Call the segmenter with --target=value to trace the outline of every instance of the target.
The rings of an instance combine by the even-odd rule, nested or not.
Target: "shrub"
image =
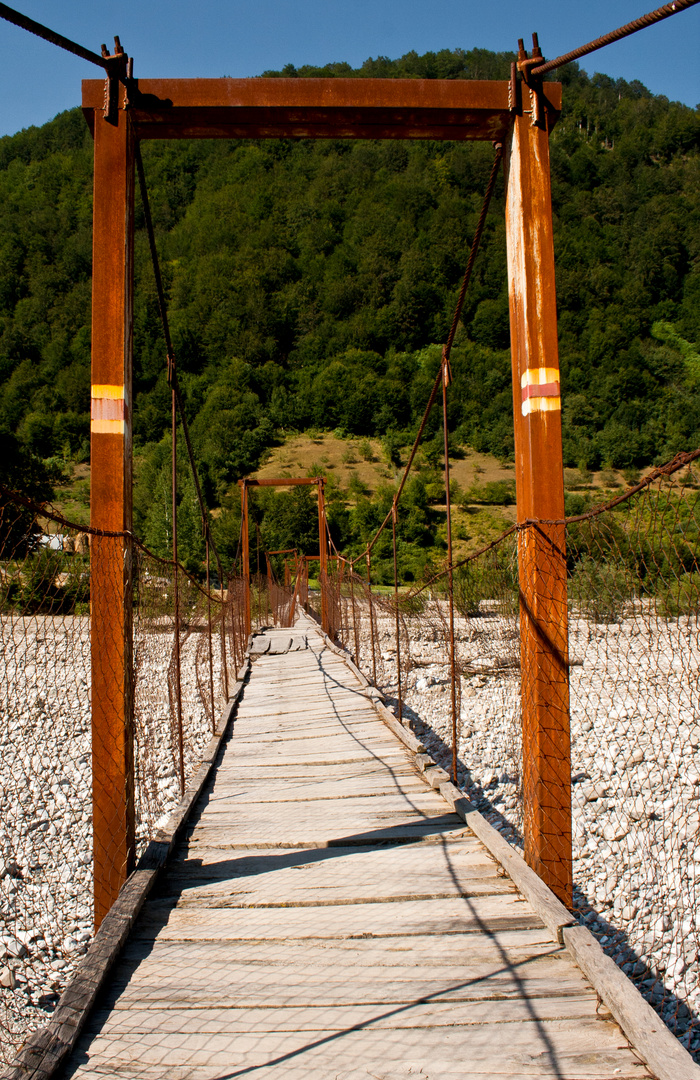
[[[666,589],[659,593],[658,600],[660,612],[665,616],[675,618],[686,615],[700,615],[700,572],[682,574]]]
[[[582,615],[598,623],[611,623],[621,621],[626,607],[634,594],[633,582],[624,567],[611,563],[597,561],[587,554],[578,561],[569,582],[569,598],[577,607]]]
[[[454,575],[454,597],[456,610],[465,618],[487,614],[482,607],[482,601],[490,601],[492,610],[494,603],[499,614],[513,617],[518,611],[518,586],[516,563],[492,553],[484,557],[474,560],[459,568]]]
[[[474,485],[465,492],[464,503],[476,503],[488,505],[511,505],[515,503],[516,499],[515,482],[510,480],[490,481],[483,485]]]

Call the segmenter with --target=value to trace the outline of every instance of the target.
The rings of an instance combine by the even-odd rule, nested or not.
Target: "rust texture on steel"
[[[244,632],[247,638],[251,633],[252,625],[250,575],[249,526],[248,480],[239,481],[241,489],[241,519],[242,541],[242,571],[244,590]]]
[[[96,53],[67,38],[61,34],[30,18],[3,3],[0,3],[0,17],[33,34],[87,61],[103,68],[109,72],[113,58],[105,55],[106,49],[104,45],[102,55]]]
[[[131,375],[132,371],[134,160],[133,131],[129,112],[121,110],[116,125],[100,123],[95,130],[92,323],[91,523],[96,529],[130,533],[132,525]],[[132,543],[128,536],[94,537],[90,550],[92,587],[92,736],[95,923],[98,927],[134,865],[133,675],[132,652]],[[122,582],[116,603],[113,589],[100,588],[100,582]]]
[[[399,138],[503,140],[511,124],[508,81],[347,79],[260,79],[163,79],[129,80],[129,106],[140,138],[353,138],[372,139]],[[94,113],[103,106],[103,84],[98,80],[83,81],[83,107],[88,123],[94,126]],[[554,110],[561,108],[561,87],[557,84],[547,84],[545,91]]]
[[[559,519],[564,517],[560,381],[558,355],[553,238],[550,183],[547,111],[536,90],[523,87],[523,108],[515,118],[506,154],[506,230],[511,330],[516,472],[517,520],[521,523],[529,519]],[[518,532],[520,597],[523,740],[523,794],[526,860],[568,907],[572,902],[571,792],[565,530],[563,525],[542,525]]]
[[[682,11],[698,4],[700,0],[674,0],[665,5],[590,42],[552,60],[540,63],[532,66],[530,72],[531,76],[540,77],[566,64],[624,38]]]
[[[318,478],[318,509],[319,531],[320,578],[321,606],[321,622],[322,628],[333,640],[335,629],[331,624],[328,601],[328,550],[327,527],[325,510],[324,479]]]
[[[457,785],[458,715],[457,686],[457,676],[455,658],[454,588],[452,520],[451,513],[448,416],[447,411],[447,389],[450,379],[448,363],[446,357],[442,370],[442,387],[444,454],[444,475],[446,503],[448,590],[449,642],[450,676],[451,688],[451,738],[452,744],[451,767],[451,778],[453,783]]]

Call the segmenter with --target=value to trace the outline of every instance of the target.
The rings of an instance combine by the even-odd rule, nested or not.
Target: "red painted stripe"
[[[91,420],[128,420],[128,409],[124,399],[101,398],[92,398]]]
[[[560,382],[553,382],[544,384],[529,384],[522,388],[522,402],[526,401],[529,397],[556,397],[560,396]]]

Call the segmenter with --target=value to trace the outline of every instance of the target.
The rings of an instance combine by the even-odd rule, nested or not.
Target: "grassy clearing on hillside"
[[[283,445],[271,448],[264,464],[253,476],[260,479],[305,477],[311,475],[324,475],[352,505],[361,493],[374,497],[381,487],[395,487],[403,469],[391,463],[379,439],[345,438],[332,433],[310,431],[289,437]],[[513,464],[462,446],[460,456],[450,461],[453,490],[453,530],[455,557],[460,558],[496,537],[516,519],[515,505],[499,503],[499,493],[509,493],[513,499],[515,470]],[[565,468],[564,481],[567,497],[567,513],[579,513],[578,499],[594,504],[614,495],[639,479],[639,470],[604,470],[593,472]],[[66,480],[56,487],[56,507],[71,520],[88,524],[90,509],[90,465],[65,463]],[[445,540],[446,521],[444,493],[439,483],[434,497],[430,505],[437,516],[436,540]],[[426,479],[438,476],[442,470],[431,469],[420,449],[413,468]],[[408,448],[404,446],[399,454],[402,464],[407,460]],[[234,501],[238,491],[232,491]]]

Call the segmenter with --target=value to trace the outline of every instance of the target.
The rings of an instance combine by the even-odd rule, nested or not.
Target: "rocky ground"
[[[698,911],[700,884],[700,621],[696,618],[660,619],[650,603],[617,622],[597,623],[574,617],[570,624],[573,805],[575,904],[581,917],[687,1047],[697,1055],[700,1050],[700,915]],[[484,813],[512,843],[521,844],[519,674],[516,618],[487,606],[481,617],[457,620],[457,657],[463,672],[458,725],[458,780]],[[403,693],[406,716],[439,762],[448,769],[451,761],[451,698],[444,612],[432,601],[422,613],[408,620],[407,639],[402,643]],[[378,686],[396,703],[396,654],[393,619],[381,616],[375,646]],[[368,623],[365,617],[360,644],[361,665],[371,678],[372,662]]]
[[[0,646],[3,662],[3,678],[0,682],[0,809],[3,825],[0,837],[0,1061],[10,1059],[28,1031],[45,1021],[92,938],[92,854],[89,618],[85,617],[0,617]],[[168,683],[172,633],[136,625],[136,703],[137,833],[141,848],[180,799],[178,741],[171,717]],[[181,663],[186,775],[193,773],[210,732],[210,720],[202,706],[197,683],[197,659],[202,682],[202,633],[184,634]],[[208,691],[208,653],[204,654],[206,685]],[[215,679],[218,687],[219,666],[215,656]]]

